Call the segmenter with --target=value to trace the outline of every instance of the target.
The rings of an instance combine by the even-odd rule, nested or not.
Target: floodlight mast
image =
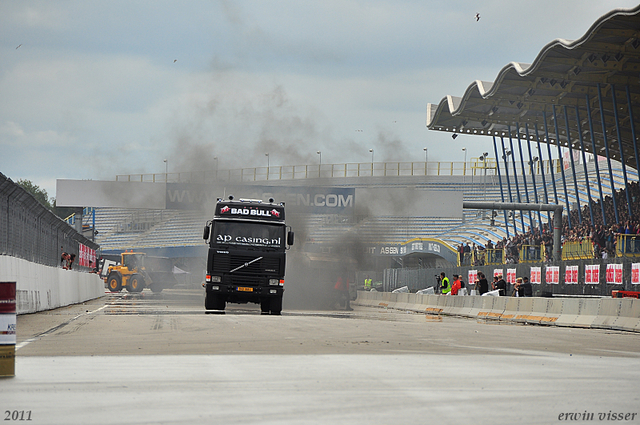
[[[553,211],[553,257],[554,261],[561,261],[562,254],[561,239],[563,205],[547,204],[523,203],[482,202],[465,201],[462,208],[479,209],[504,210],[519,210],[542,211]]]

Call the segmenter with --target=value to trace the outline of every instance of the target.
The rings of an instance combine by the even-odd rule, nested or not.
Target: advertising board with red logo
[[[600,265],[598,264],[594,264],[596,265],[586,265],[585,268],[585,284],[599,284]]]
[[[226,203],[217,203],[215,215],[222,218],[242,218],[254,220],[279,221],[284,221],[284,207],[280,205],[266,204],[251,204],[239,202],[230,202]]]
[[[545,280],[547,284],[559,284],[559,266],[546,266],[546,271]]]
[[[477,270],[469,270],[468,273],[468,278],[467,283],[468,281],[469,285],[474,285],[477,279]]]
[[[640,263],[632,263],[631,272],[631,283],[634,284],[640,284]]]
[[[82,244],[79,244],[79,258],[78,265],[85,267],[91,267],[95,266],[96,260],[96,251]]]
[[[578,284],[578,274],[579,266],[577,265],[567,265],[565,269],[565,284]]]
[[[530,270],[530,283],[533,284],[541,284],[541,267],[531,267]]]
[[[503,274],[503,270],[501,269],[494,269],[493,273],[493,277],[495,277],[502,276]]]
[[[623,264],[607,264],[606,271],[606,283],[611,284],[623,284]]]
[[[515,268],[513,269],[507,269],[507,283],[512,284],[516,283],[516,270]]]

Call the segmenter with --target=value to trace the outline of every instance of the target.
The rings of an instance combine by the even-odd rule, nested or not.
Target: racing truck
[[[120,292],[124,287],[129,292],[136,293],[141,292],[146,287],[150,288],[154,293],[159,293],[165,288],[171,287],[177,283],[173,274],[173,264],[169,258],[147,256],[146,253],[129,251],[126,251],[120,254],[119,264],[109,265],[105,280],[107,285],[107,289],[111,292]]]
[[[214,218],[205,225],[203,238],[209,244],[205,282],[202,284],[205,289],[205,309],[223,311],[227,303],[255,303],[260,305],[262,314],[281,315],[284,288],[285,262],[285,253],[294,242],[294,234],[285,223],[285,203],[275,204],[273,198],[264,203],[260,200],[246,199],[235,200],[230,195],[228,200],[218,199],[215,207]]]

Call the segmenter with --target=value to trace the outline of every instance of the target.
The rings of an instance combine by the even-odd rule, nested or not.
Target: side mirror
[[[203,237],[204,240],[208,240],[208,239],[210,235],[210,228],[209,226],[205,226],[204,228]]]
[[[291,246],[292,245],[294,244],[294,233],[293,231],[289,231],[287,235],[287,245]]]

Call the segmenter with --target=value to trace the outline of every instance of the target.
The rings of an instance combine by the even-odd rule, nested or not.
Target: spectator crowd
[[[592,200],[593,224],[588,204],[583,206],[579,215],[577,209],[570,211],[571,227],[567,218],[563,216],[562,243],[589,241],[594,257],[605,258],[615,255],[618,235],[640,235],[640,185],[636,182],[630,182],[626,188],[615,192],[618,220],[617,224],[613,200],[610,195],[604,198],[604,203]],[[498,241],[494,244],[490,239],[483,248],[476,245],[462,244],[458,247],[458,251],[461,264],[481,266],[488,262],[496,262],[493,256],[497,255],[494,250],[503,250],[505,264],[519,263],[521,254],[530,259],[538,259],[550,262],[553,257],[553,231],[548,223],[544,223],[541,229],[532,226],[527,232],[513,235]],[[635,252],[640,249],[640,237],[637,245],[635,236],[624,238],[625,252]],[[627,205],[627,189],[631,203],[631,216]],[[603,222],[603,210],[606,222]]]

